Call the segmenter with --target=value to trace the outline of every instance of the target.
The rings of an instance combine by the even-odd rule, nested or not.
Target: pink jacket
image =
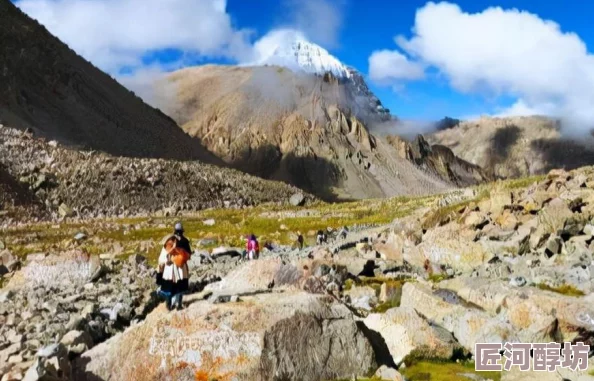
[[[253,250],[257,252],[259,251],[259,246],[257,241],[255,240],[248,240],[247,245],[247,250],[249,251]]]

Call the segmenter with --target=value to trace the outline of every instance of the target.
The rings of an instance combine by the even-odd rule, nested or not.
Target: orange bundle
[[[171,237],[166,241],[164,246],[168,253],[173,263],[178,267],[183,267],[187,262],[190,258],[190,254],[182,248],[177,247],[177,240],[175,237]]]

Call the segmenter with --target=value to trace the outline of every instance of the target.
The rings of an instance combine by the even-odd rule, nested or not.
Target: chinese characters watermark
[[[507,343],[504,345],[500,344],[480,343],[475,343],[475,371],[510,371],[515,365],[522,371],[528,371],[531,369],[535,371],[545,371],[552,372],[559,368],[567,368],[574,371],[579,370],[583,371],[588,369],[588,355],[590,350],[590,346],[580,342],[573,344],[567,342],[562,345],[558,343]]]

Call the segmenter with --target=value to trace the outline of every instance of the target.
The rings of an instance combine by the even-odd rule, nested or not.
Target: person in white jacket
[[[189,289],[189,272],[187,262],[182,267],[178,267],[172,260],[170,253],[166,248],[166,244],[171,240],[175,240],[176,244],[180,239],[180,231],[183,235],[181,224],[177,223],[175,233],[167,237],[161,251],[158,262],[157,284],[160,286],[158,294],[165,299],[168,310],[175,308],[179,310],[183,309],[182,302],[183,294]]]

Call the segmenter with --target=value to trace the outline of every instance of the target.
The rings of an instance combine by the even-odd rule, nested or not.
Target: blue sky
[[[415,20],[415,11],[425,5],[428,1],[410,0],[397,0],[393,1],[352,1],[342,8],[344,17],[337,48],[327,50],[345,63],[355,67],[364,73],[368,73],[368,58],[373,51],[392,46],[394,36],[400,34],[409,35]],[[370,80],[370,87],[393,113],[404,118],[440,118],[446,115],[463,116],[494,112],[498,106],[504,107],[512,104],[515,98],[503,96],[496,99],[481,95],[466,95],[451,89],[443,79],[434,78],[431,80],[408,84],[403,91],[395,92],[390,88],[375,85]],[[524,0],[499,0],[495,1],[475,0],[462,0],[454,2],[467,12],[480,12],[489,7],[515,8],[537,14],[542,18],[557,21],[565,31],[575,32],[590,46],[594,46],[594,29],[591,25],[594,17],[594,2],[574,0],[564,2]],[[283,6],[279,1],[269,0],[257,0],[257,8],[250,2],[242,0],[229,0],[227,9],[238,26],[255,28],[260,36],[275,27],[283,11]]]
[[[17,0],[16,4],[81,54],[103,69],[117,76],[130,75],[122,81],[131,88],[139,83],[140,73],[166,71],[184,66],[208,63],[236,63],[245,60],[257,40],[278,28],[304,30],[310,39],[321,45],[346,64],[354,66],[369,77],[367,83],[394,115],[407,119],[435,120],[444,116],[464,117],[486,114],[516,115],[543,114],[576,116],[575,124],[594,123],[594,107],[594,59],[590,52],[594,44],[594,29],[590,27],[594,9],[594,2],[573,0],[564,2],[515,0],[462,0],[430,5],[427,1],[289,0]]]

